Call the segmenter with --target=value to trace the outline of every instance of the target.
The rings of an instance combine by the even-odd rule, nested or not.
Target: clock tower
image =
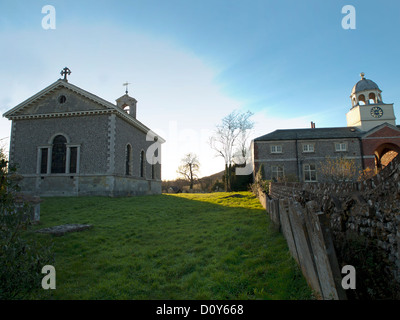
[[[375,127],[384,123],[388,123],[396,127],[393,104],[387,104],[382,101],[381,91],[376,83],[371,80],[365,78],[365,74],[361,72],[361,79],[353,88],[351,94],[352,107],[346,115],[348,127],[359,127],[360,130],[367,131]]]

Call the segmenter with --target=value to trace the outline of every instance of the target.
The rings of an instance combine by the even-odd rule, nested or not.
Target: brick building
[[[99,195],[109,196],[155,194],[161,193],[161,143],[166,142],[137,119],[137,101],[126,93],[113,104],[68,82],[67,76],[71,72],[65,67],[62,72],[63,77],[2,115],[12,121],[9,155],[10,163],[18,165],[18,172],[23,178],[21,185],[23,192],[42,196]]]
[[[400,151],[400,126],[396,126],[393,104],[387,104],[383,102],[381,92],[377,84],[371,80],[365,78],[362,72],[361,79],[352,89],[351,96],[352,107],[347,114],[347,127],[327,128],[316,128],[313,122],[310,129],[296,129],[278,130],[254,139],[252,145],[254,173],[258,171],[262,163],[264,172],[264,178],[268,180],[286,178],[294,178],[300,181],[310,182],[323,181],[323,177],[320,173],[321,166],[326,162],[327,158],[334,159],[341,158],[352,159],[357,167],[361,170],[368,168],[381,168],[393,159]]]

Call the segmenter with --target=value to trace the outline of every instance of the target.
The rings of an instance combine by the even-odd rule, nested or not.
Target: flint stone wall
[[[314,232],[318,226],[324,228],[326,236],[332,239],[332,247],[321,241],[309,246],[310,250],[317,247],[324,248],[330,257],[331,268],[335,269],[334,265],[338,264],[334,252],[335,239],[339,239],[349,231],[357,233],[377,243],[378,246],[386,252],[392,273],[395,280],[400,282],[400,234],[399,230],[400,220],[400,154],[391,163],[375,176],[365,181],[332,184],[326,183],[270,183],[269,195],[265,194],[259,196],[261,203],[266,203],[265,207],[270,215],[272,221],[279,225],[287,240],[292,254],[296,258],[295,248],[304,247],[298,242],[290,243],[294,237],[288,231],[291,226],[293,235],[299,227],[292,223],[292,217],[304,215],[304,219],[316,222],[320,220],[319,224],[305,223],[308,227],[316,226],[314,230],[309,228],[307,236],[310,244],[320,236],[319,232]],[[321,292],[324,299],[325,297],[323,290],[318,288],[312,275],[305,274],[314,289]],[[317,254],[314,258],[315,265],[314,269],[318,268],[321,257]],[[327,271],[320,268],[316,271],[319,277]],[[307,257],[308,253],[302,251],[302,256]],[[337,269],[332,273],[333,279],[337,273]],[[302,259],[297,259],[300,264]],[[312,273],[309,269],[306,273]]]

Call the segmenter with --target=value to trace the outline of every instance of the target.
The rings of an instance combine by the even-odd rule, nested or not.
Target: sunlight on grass
[[[93,229],[52,238],[56,254],[57,290],[39,290],[32,295],[33,299],[311,299],[311,292],[289,252],[285,241],[281,234],[272,228],[266,213],[256,198],[249,192],[232,193],[186,194],[116,198],[96,197],[46,198],[41,207],[41,223],[32,230],[69,223],[92,223]],[[48,238],[52,236],[32,233],[35,238]]]

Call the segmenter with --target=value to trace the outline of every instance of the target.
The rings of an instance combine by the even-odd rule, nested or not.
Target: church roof
[[[36,101],[62,87],[66,88],[76,93],[85,97],[90,100],[95,102],[104,108],[104,110],[108,110],[115,113],[129,122],[134,126],[143,132],[148,133],[157,137],[162,144],[166,141],[163,138],[157,135],[150,129],[135,118],[131,116],[119,108],[114,104],[103,99],[64,80],[63,79],[59,79],[47,87],[31,97],[22,102],[15,107],[9,110],[2,115],[10,120],[25,117],[29,117],[29,115],[21,115],[20,112],[27,107]],[[85,111],[85,114],[94,114],[98,113],[98,109],[94,111]],[[70,116],[77,114],[77,112],[69,112],[64,115]],[[34,115],[35,118],[45,117],[48,115],[44,114],[42,115]],[[65,114],[61,113],[59,114],[51,114],[51,116],[62,116]]]
[[[354,94],[362,91],[369,90],[380,90],[378,86],[374,81],[364,78],[359,81],[354,86],[351,93]]]
[[[267,134],[254,139],[254,141],[266,141],[289,140],[301,140],[324,139],[335,139],[352,138],[356,138],[360,137],[364,133],[355,127],[338,127],[336,128],[317,128],[295,129],[279,129]]]

